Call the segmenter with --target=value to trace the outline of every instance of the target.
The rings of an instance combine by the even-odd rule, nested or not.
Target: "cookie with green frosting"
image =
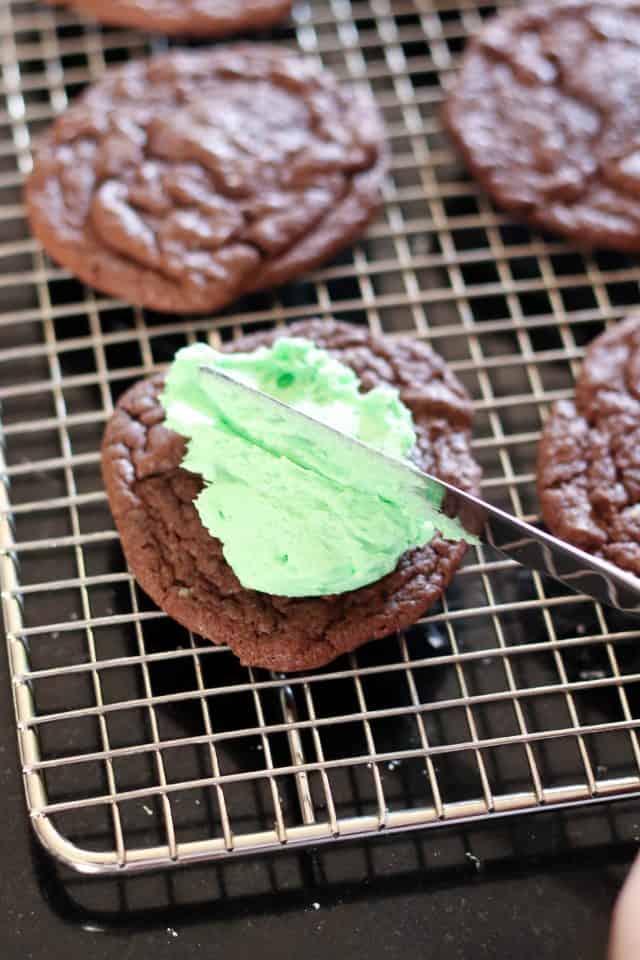
[[[470,454],[471,404],[462,386],[430,348],[414,340],[377,340],[364,329],[341,323],[312,321],[236,341],[228,355],[217,354],[204,344],[179,352],[168,374],[140,382],[124,394],[106,430],[103,447],[103,472],[110,503],[129,565],[146,592],[171,616],[200,635],[230,646],[244,663],[284,671],[316,668],[368,641],[412,624],[437,600],[460,564],[466,545],[446,540],[435,530],[427,512],[400,491],[380,491],[374,477],[358,477],[339,454],[321,460],[297,436],[280,436],[276,425],[260,421],[260,410],[221,410],[198,367],[207,362],[393,455],[411,457],[420,467],[475,493],[480,473]]]

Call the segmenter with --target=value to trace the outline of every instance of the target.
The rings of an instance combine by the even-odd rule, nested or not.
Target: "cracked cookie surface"
[[[565,235],[584,247],[600,246],[629,251],[640,251],[640,3],[623,0],[590,3],[585,0],[564,0],[533,4],[496,16],[469,44],[463,58],[461,70],[445,103],[444,120],[471,171],[497,204],[534,225]]]
[[[434,538],[429,544],[403,554],[393,572],[371,585],[343,594],[317,598],[286,598],[244,589],[224,559],[221,544],[203,528],[192,501],[202,487],[200,478],[180,468],[185,441],[163,425],[164,412],[158,401],[164,378],[158,375],[135,385],[122,396],[106,429],[102,449],[103,477],[128,564],[143,588],[160,607],[186,627],[218,644],[228,644],[243,663],[288,672],[319,667],[371,640],[411,625],[436,601],[450,581],[464,556],[466,545]],[[245,337],[235,342],[232,349],[249,351],[282,335],[305,336],[354,369],[366,391],[383,382],[398,387],[403,402],[411,409],[418,438],[413,459],[424,469],[472,492],[478,492],[479,470],[470,453],[471,403],[458,380],[427,345],[413,341],[386,341],[371,337],[365,329],[338,322],[305,321],[275,332]]]
[[[587,351],[573,401],[555,403],[544,429],[538,458],[538,487],[543,519],[551,532],[590,553],[604,558],[640,577],[640,316],[615,325],[594,340]]]
[[[270,27],[286,17],[290,10],[292,0],[110,0],[109,4],[101,0],[46,0],[55,5],[68,5],[79,11],[93,15],[100,22],[116,26],[129,26],[152,32],[190,36],[222,37],[245,30],[256,30]]]
[[[210,51],[178,51],[112,69],[57,119],[36,145],[33,171],[26,184],[27,209],[33,231],[52,257],[87,283],[110,294],[156,310],[184,313],[212,311],[247,292],[280,284],[326,260],[361,233],[377,209],[386,160],[380,117],[368,94],[341,89],[331,75],[306,58],[285,49],[256,44],[220,47]]]

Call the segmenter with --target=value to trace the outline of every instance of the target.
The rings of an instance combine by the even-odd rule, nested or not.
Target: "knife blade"
[[[291,431],[306,443],[321,449],[340,449],[349,455],[355,469],[363,476],[384,480],[401,479],[411,490],[423,496],[429,509],[438,513],[441,532],[446,539],[467,541],[472,544],[485,542],[504,555],[529,569],[551,577],[571,589],[629,614],[640,615],[640,579],[603,559],[591,555],[461,489],[421,470],[413,464],[396,458],[369,445],[212,366],[200,365],[199,372],[216,381],[216,402],[230,411],[229,419],[237,402],[252,398],[284,432]]]

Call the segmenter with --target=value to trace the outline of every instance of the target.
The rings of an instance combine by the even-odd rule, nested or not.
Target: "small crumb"
[[[586,626],[581,623],[577,625],[576,630],[577,634],[582,635],[586,634]]]
[[[167,927],[166,929],[167,935],[168,933],[171,937],[176,938],[178,937],[178,933],[175,929],[171,927]]]
[[[465,856],[474,866],[477,872],[481,871],[482,867],[482,863],[480,859],[469,851],[465,851]]]
[[[201,800],[199,799],[195,799],[195,805],[197,806],[201,805]]]
[[[263,751],[263,749],[264,749],[262,744],[257,744],[256,746],[256,750],[259,751]]]
[[[595,680],[600,679],[604,679],[606,675],[604,670],[598,669],[594,669],[592,670],[581,670],[579,673],[579,678],[584,681]]]
[[[318,902],[313,902],[311,906],[312,906],[313,910],[318,911],[320,908],[320,903]]]
[[[147,805],[143,805],[143,809],[148,816],[153,816],[153,810]]]
[[[394,770],[400,765],[400,761],[389,761],[387,764],[387,768],[390,772]]]
[[[74,621],[78,619],[78,614],[74,611],[72,611],[69,615],[69,619]]]
[[[56,631],[51,633],[51,639],[54,640],[58,640],[60,635],[59,632]]]
[[[180,589],[179,587],[178,593],[179,597],[186,598],[191,596],[191,592],[190,588],[185,587],[181,587]]]
[[[437,625],[431,624],[430,623],[427,634],[427,641],[433,649],[441,649],[446,646],[447,642],[446,638],[443,632],[439,629]]]

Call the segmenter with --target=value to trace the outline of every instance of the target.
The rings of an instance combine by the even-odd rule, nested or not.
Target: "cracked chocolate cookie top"
[[[91,14],[101,22],[117,26],[129,26],[153,32],[194,36],[222,37],[245,30],[260,29],[274,25],[288,14],[292,0],[111,0],[107,3],[103,0],[47,0],[53,4],[67,4],[82,12]]]
[[[243,588],[223,555],[221,543],[204,529],[193,502],[202,487],[201,478],[180,468],[184,450],[184,438],[164,427],[164,412],[158,399],[164,380],[161,375],[138,383],[124,394],[106,428],[102,452],[103,475],[111,507],[130,569],[151,598],[175,620],[216,643],[229,645],[243,663],[278,670],[300,670],[318,667],[374,638],[381,637],[414,623],[439,597],[452,578],[465,553],[466,545],[435,537],[428,545],[404,553],[393,572],[365,587],[337,595],[309,598],[286,598]],[[470,452],[471,404],[461,384],[427,345],[410,340],[384,341],[370,336],[366,330],[344,323],[307,321],[274,332],[247,337],[233,343],[233,350],[252,350],[285,334],[309,338],[355,370],[365,391],[384,383],[396,386],[404,403],[412,410],[417,438],[414,458],[420,467],[471,492],[478,492],[479,470]]]
[[[367,94],[340,89],[331,75],[296,53],[266,45],[240,45],[207,51],[175,52],[110,70],[56,121],[39,142],[25,192],[32,229],[52,257],[89,284],[108,293],[160,311],[201,312],[215,310],[243,293],[278,284],[325,260],[360,233],[376,210],[386,161],[378,112]]]
[[[591,553],[605,558],[640,577],[640,317],[633,317],[609,329],[590,344],[576,388],[575,401],[563,401],[555,405],[546,424],[539,450],[538,485],[543,519],[551,532]]]
[[[588,2],[584,0],[562,0],[544,3],[538,2],[497,16],[470,42],[463,59],[461,71],[445,104],[444,119],[472,172],[499,205],[538,226],[566,235],[583,246],[602,246],[631,251],[640,251],[640,3],[627,0]]]

